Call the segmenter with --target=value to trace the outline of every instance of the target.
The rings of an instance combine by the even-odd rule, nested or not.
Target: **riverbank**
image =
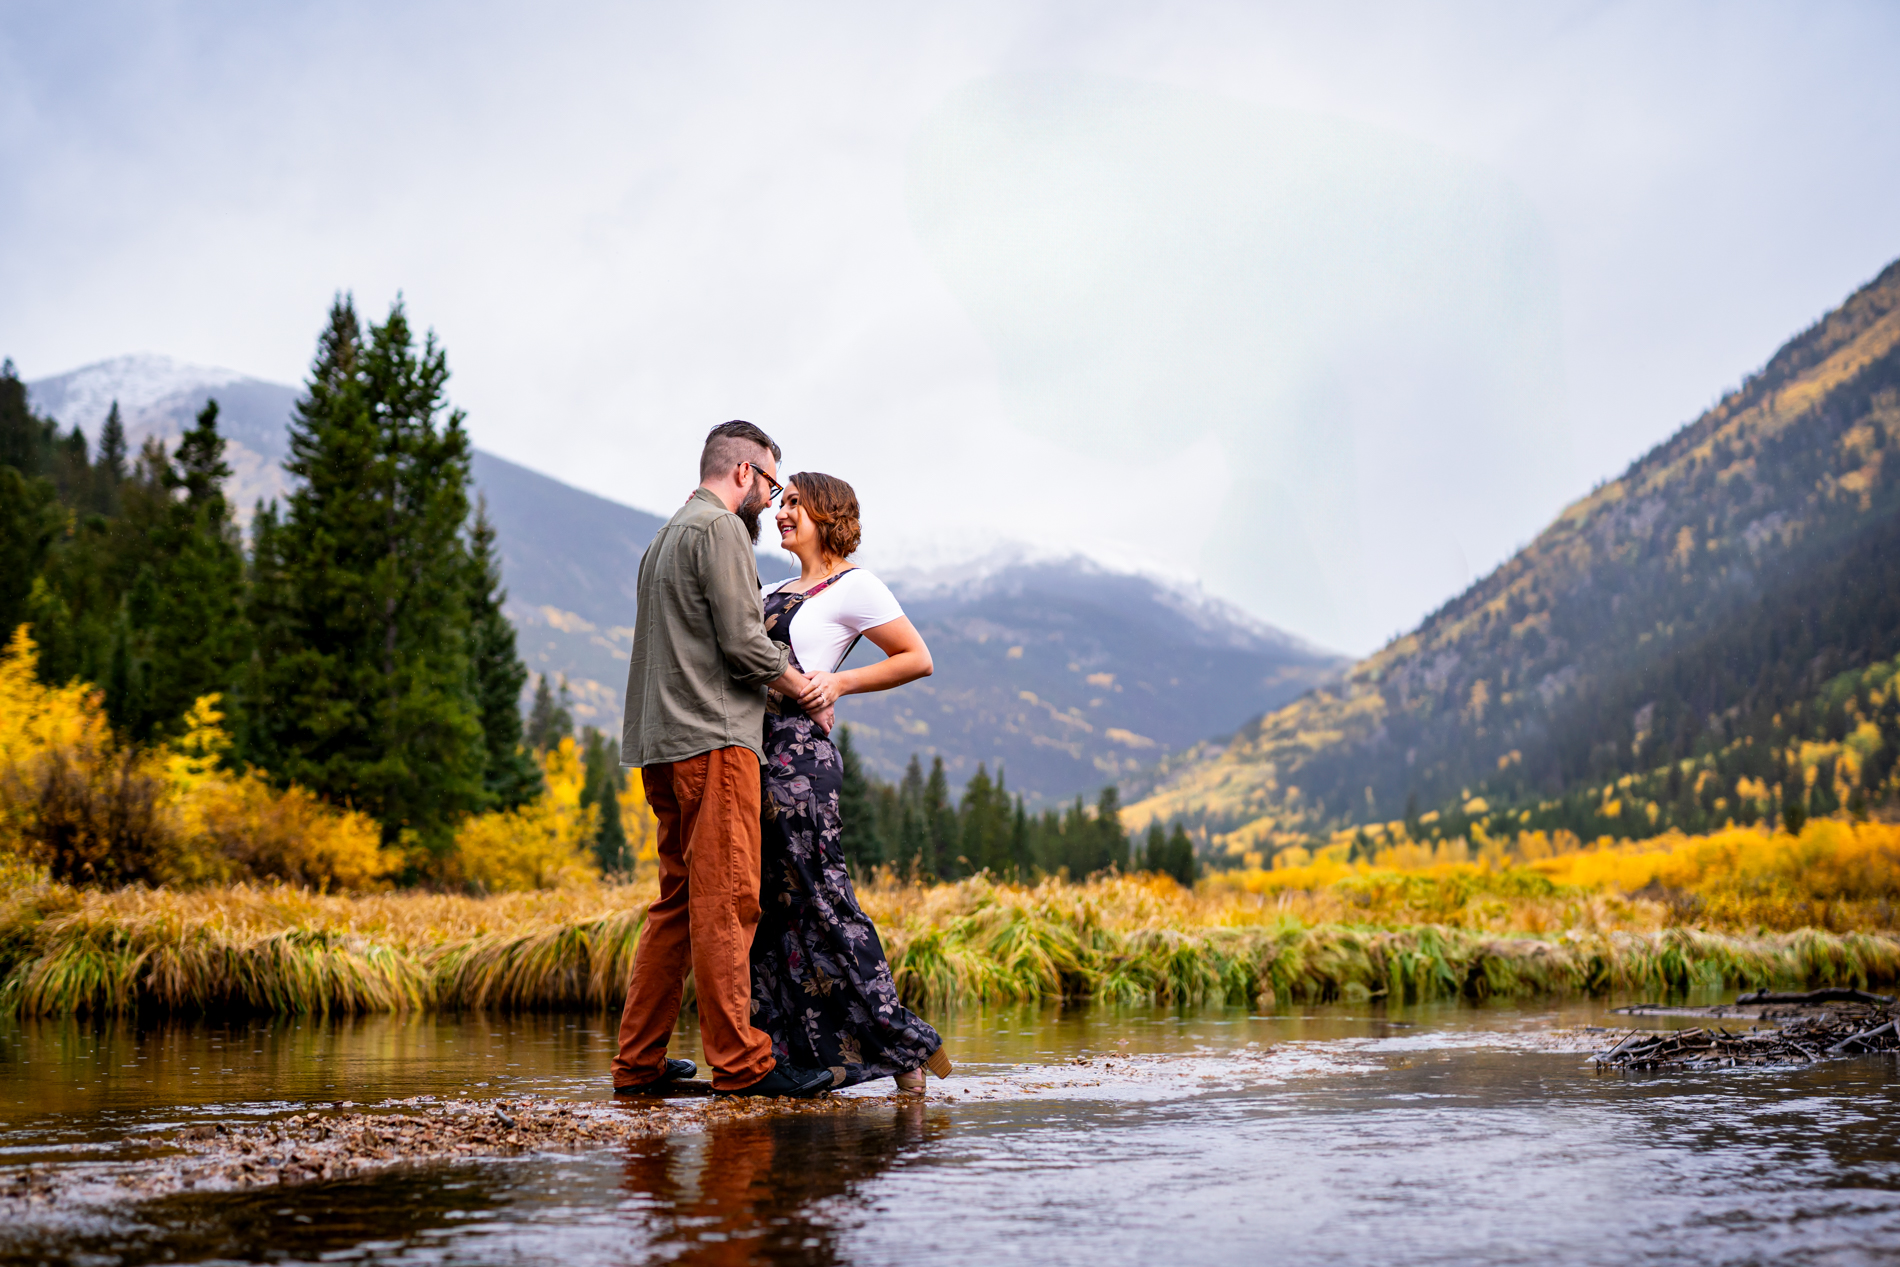
[[[1900,982],[1900,940],[1891,931],[1741,931],[1682,926],[1670,900],[1539,887],[1512,873],[1475,878],[1466,872],[1400,877],[1408,906],[1356,904],[1352,890],[1265,893],[1208,885],[1192,893],[1165,879],[1133,876],[1013,887],[978,878],[951,885],[867,884],[861,898],[880,926],[903,997],[930,1012],[971,1005],[1092,1000],[1126,1003],[1271,1005],[1279,1000],[1484,998],[1762,988],[1881,987]],[[13,1015],[402,1013],[432,1010],[593,1010],[618,1008],[650,895],[644,885],[603,885],[484,898],[422,893],[327,896],[285,886],[95,892],[39,881],[13,884],[0,902],[0,1008]],[[1404,917],[1423,908],[1446,912],[1438,921]]]
[[[423,1095],[357,1109],[326,1106],[272,1120],[192,1127],[150,1140],[150,1155],[136,1163],[97,1167],[28,1167],[0,1176],[0,1213],[24,1213],[60,1204],[139,1200],[185,1192],[221,1192],[364,1176],[404,1164],[453,1162],[495,1157],[583,1153],[649,1139],[701,1132],[746,1119],[790,1114],[851,1113],[895,1102],[893,1098],[825,1096],[815,1100],[714,1098],[588,1103],[530,1097],[496,1100],[443,1100]]]

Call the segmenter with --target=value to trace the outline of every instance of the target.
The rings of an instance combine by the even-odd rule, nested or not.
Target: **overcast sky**
[[[101,4],[8,2],[0,15],[0,348],[32,379],[137,350],[298,382],[335,289],[380,316],[396,293],[444,340],[477,444],[585,488],[653,510],[678,504],[707,425],[746,416],[782,439],[788,463],[849,478],[864,501],[870,564],[949,562],[1015,540],[1189,576],[1285,628],[1343,651],[1368,651],[1512,552],[1561,508],[1687,420],[1900,251],[1900,6],[1889,4],[1228,5],[1183,3],[737,4]]]

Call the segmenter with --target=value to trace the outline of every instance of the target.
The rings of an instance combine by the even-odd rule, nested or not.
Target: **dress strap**
[[[844,576],[859,569],[854,567],[844,569],[829,576],[804,593],[804,597],[808,599],[818,594]]]

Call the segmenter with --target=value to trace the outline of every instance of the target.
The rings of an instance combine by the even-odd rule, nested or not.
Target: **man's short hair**
[[[775,463],[782,458],[779,446],[757,426],[742,420],[733,420],[715,426],[708,434],[701,456],[700,475],[702,482],[742,462],[752,460],[761,450],[770,451]]]

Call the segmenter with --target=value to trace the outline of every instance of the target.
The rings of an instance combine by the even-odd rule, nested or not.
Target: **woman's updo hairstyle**
[[[848,558],[859,547],[861,536],[859,503],[851,486],[841,479],[817,472],[801,472],[785,482],[798,490],[802,507],[817,527],[820,545],[825,552],[840,559]]]

